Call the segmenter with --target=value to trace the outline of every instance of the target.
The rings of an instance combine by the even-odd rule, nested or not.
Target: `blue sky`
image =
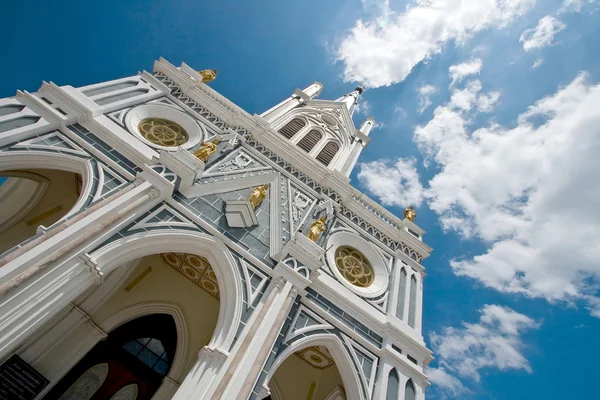
[[[289,2],[277,1],[146,1],[128,2],[107,0],[103,2],[8,2],[3,8],[0,19],[4,50],[0,96],[13,96],[16,89],[35,91],[43,80],[80,86],[132,75],[142,69],[151,70],[153,61],[161,55],[175,65],[183,61],[196,68],[219,68],[219,78],[210,85],[249,112],[260,113],[316,79],[326,84],[320,98],[333,99],[353,89],[358,81],[367,87],[355,123],[372,114],[380,124],[352,176],[353,183],[399,215],[408,203],[417,205],[417,223],[428,231],[425,240],[435,251],[425,263],[424,335],[436,358],[429,371],[433,384],[427,398],[520,399],[598,399],[599,385],[595,358],[599,353],[600,216],[596,209],[600,196],[596,175],[600,165],[595,156],[600,150],[600,46],[599,3],[592,0],[417,0],[410,1],[342,0]]]

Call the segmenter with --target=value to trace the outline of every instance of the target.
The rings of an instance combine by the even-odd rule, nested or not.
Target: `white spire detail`
[[[358,102],[358,97],[362,94],[363,90],[363,88],[359,86],[353,91],[337,99],[336,101],[340,102],[344,102],[351,116],[352,116],[354,110]]]

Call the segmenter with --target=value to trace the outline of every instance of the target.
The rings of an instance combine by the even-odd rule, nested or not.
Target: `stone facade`
[[[16,243],[6,243],[0,261],[0,363],[16,353],[51,382],[37,398],[44,398],[99,343],[124,324],[148,314],[171,315],[178,334],[168,369],[152,399],[292,399],[296,385],[303,384],[286,361],[307,369],[307,383],[298,399],[423,399],[428,382],[423,370],[432,358],[421,335],[423,270],[421,262],[432,250],[422,242],[424,232],[411,221],[399,219],[350,185],[348,178],[363,148],[368,145],[374,121],[369,117],[357,131],[351,118],[362,90],[358,89],[334,101],[316,99],[323,86],[318,81],[260,115],[250,115],[202,82],[198,74],[184,63],[178,69],[162,58],[155,63],[153,72],[81,88],[44,83],[37,93],[18,92],[14,98],[0,100],[0,173],[14,185],[32,180],[12,197],[0,190],[0,204],[34,203],[46,195],[38,193],[48,182],[31,178],[38,171],[58,170],[77,177],[77,193],[70,206],[44,210],[33,207],[2,207],[0,214],[0,237],[20,237]],[[173,122],[186,133],[180,146],[170,146],[143,134],[139,124],[150,119]],[[256,209],[245,204],[254,188],[268,184],[268,193]],[[316,243],[306,237],[312,223],[323,216],[327,224]],[[204,163],[194,155],[204,143],[219,141]],[[351,268],[363,268],[360,278]]]

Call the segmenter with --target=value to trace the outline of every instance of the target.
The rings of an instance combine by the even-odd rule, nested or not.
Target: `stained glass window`
[[[169,367],[167,354],[161,341],[154,338],[138,338],[138,339],[124,343],[122,348],[134,356],[143,363],[162,376],[167,374]]]
[[[165,119],[153,118],[148,118],[140,121],[138,128],[141,134],[144,138],[157,145],[168,147],[173,147],[180,146],[186,143],[189,138],[187,133],[183,127],[176,123]]]

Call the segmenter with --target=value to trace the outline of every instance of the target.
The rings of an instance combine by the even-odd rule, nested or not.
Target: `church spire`
[[[355,90],[337,99],[336,101],[345,103],[348,110],[351,116],[352,116],[354,110],[358,102],[358,97],[362,94],[363,90],[363,88],[359,86],[355,88]]]

